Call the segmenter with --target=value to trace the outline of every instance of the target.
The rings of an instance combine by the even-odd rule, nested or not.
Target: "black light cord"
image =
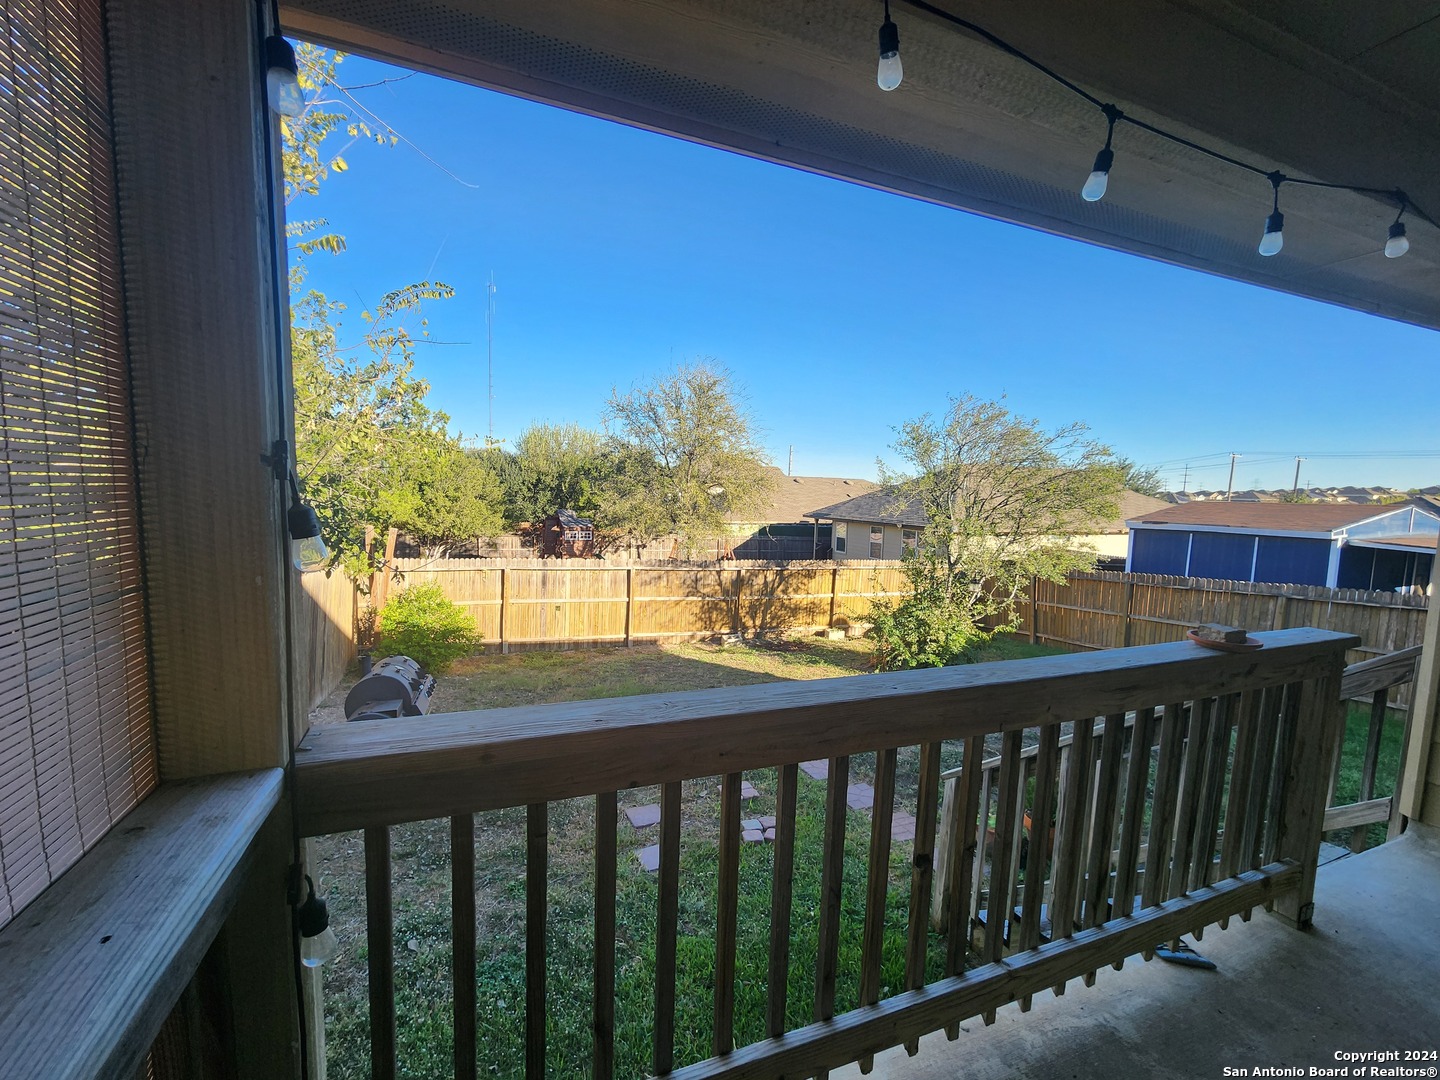
[[[1397,203],[1402,216],[1406,210],[1440,230],[1440,224],[1420,207],[1401,189],[1387,189],[1290,177],[1227,154],[1135,117],[1100,99],[1046,65],[982,26],[924,0],[896,0],[915,9],[970,32],[1027,65],[1103,112],[1109,124],[1106,143],[1108,150],[1115,123],[1123,122],[1196,152],[1270,180],[1275,187],[1277,210],[1279,185],[1286,184],[1347,191],[1384,198]],[[886,17],[889,17],[889,0],[886,0]]]

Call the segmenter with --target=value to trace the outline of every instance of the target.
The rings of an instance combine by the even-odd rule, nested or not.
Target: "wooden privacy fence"
[[[738,561],[702,566],[613,566],[595,563],[559,561],[508,565],[479,560],[397,560],[394,567],[406,585],[437,582],[449,599],[469,609],[486,643],[509,647],[672,640],[721,634],[820,629],[863,618],[875,598],[902,595],[906,585],[898,562],[776,564]]]
[[[1346,655],[1351,664],[1421,644],[1428,600],[1424,595],[1120,573],[1073,573],[1065,585],[1033,580],[1029,602],[1022,606],[1020,632],[1033,641],[1087,649],[1107,649],[1183,640],[1188,629],[1202,622],[1220,623],[1252,631],[1312,627],[1357,635],[1361,642]],[[1401,687],[1390,704],[1399,707],[1408,706],[1409,687]]]
[[[1076,979],[1092,982],[1098,969],[1266,904],[1299,926],[1309,924],[1328,780],[1342,712],[1338,687],[1348,636],[1304,629],[1263,634],[1265,648],[1242,656],[1175,644],[844,679],[784,683],[321,727],[309,732],[295,768],[295,813],[302,836],[364,829],[372,1078],[397,1076],[396,977],[390,827],[409,820],[450,819],[455,1077],[521,1071],[476,1031],[476,812],[526,806],[524,1076],[539,1080],[547,1074],[547,1029],[578,1008],[591,1012],[591,1076],[607,1080],[616,1073],[617,1028],[644,1030],[653,1074],[696,1080],[815,1076],[885,1049],[942,1029],[956,1039],[960,1023]],[[653,979],[653,1014],[616,1015],[617,965],[635,955],[637,926],[617,924],[617,791],[661,785]],[[549,829],[550,804],[579,797],[594,798],[593,971],[547,978],[550,860],[559,840]],[[711,1057],[685,1060],[676,1048],[677,952],[681,931],[680,851],[685,842],[714,844],[716,884]],[[763,1004],[752,985],[737,993],[743,773],[776,768],[776,817]],[[851,756],[874,751],[876,758],[863,916],[842,903]],[[898,747],[921,747],[911,851],[908,904],[889,914]],[[966,769],[944,846],[944,874],[933,870],[943,741],[962,741]],[[798,762],[828,759],[822,837],[797,826]],[[700,840],[681,782],[721,775],[718,838]],[[857,1008],[837,1010],[842,924],[863,918]],[[792,910],[797,847],[820,845],[820,904],[814,912]],[[1002,741],[993,826],[981,801],[978,769],[989,734]],[[932,886],[942,884],[954,898],[934,964],[927,963]],[[798,1024],[787,1004],[792,981],[814,977],[814,1022]],[[888,919],[905,942],[903,978],[881,977]],[[792,916],[817,921],[815,954],[792,951]],[[983,911],[971,904],[975,881],[989,882]],[[1152,745],[1158,747],[1156,782],[1145,783]],[[1065,754],[1060,729],[1068,721],[1075,735]],[[743,1046],[740,1031],[764,1034]]]

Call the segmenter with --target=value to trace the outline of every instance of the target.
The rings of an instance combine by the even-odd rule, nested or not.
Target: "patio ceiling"
[[[906,80],[890,95],[874,85],[879,0],[533,0],[505,5],[479,0],[296,0],[281,7],[287,31],[502,90],[1098,244],[1440,329],[1440,230],[1410,217],[1411,253],[1392,261],[1380,252],[1396,207],[1370,195],[1288,186],[1281,192],[1287,245],[1269,260],[1255,251],[1271,196],[1266,180],[1129,126],[1117,130],[1111,188],[1102,203],[1088,204],[1077,196],[1106,128],[1097,110],[1000,50],[898,0],[894,0]],[[1382,5],[1317,5],[1305,0],[1112,0],[1100,5],[1051,0],[995,5],[939,0],[939,7],[980,23],[1108,102],[1224,152],[1291,175],[1408,192],[1428,212],[1440,215],[1440,13],[1440,0],[1398,0]]]

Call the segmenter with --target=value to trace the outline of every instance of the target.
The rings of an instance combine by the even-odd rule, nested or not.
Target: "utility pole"
[[[495,284],[492,270],[487,288],[487,384],[488,428],[487,445],[494,446],[493,421],[493,403],[494,399],[493,382],[493,331]]]
[[[789,454],[788,461],[787,476],[793,476],[794,447],[792,443],[789,447]]]
[[[1182,482],[1181,495],[1188,495],[1188,462],[1185,466]]]
[[[1292,487],[1292,498],[1298,498],[1298,492],[1301,463],[1307,459],[1297,456],[1295,460],[1296,464],[1294,480]]]
[[[1236,461],[1241,455],[1232,452],[1230,455],[1230,462],[1229,477],[1227,481],[1227,489],[1225,501],[1230,503],[1233,490],[1233,481]]]

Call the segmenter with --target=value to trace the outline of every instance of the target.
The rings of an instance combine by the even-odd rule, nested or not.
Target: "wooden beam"
[[[309,733],[297,758],[299,827],[308,835],[565,798],[811,759],[865,752],[885,743],[923,743],[1130,710],[1168,699],[1238,692],[1255,687],[1310,679],[1335,669],[1335,658],[1357,638],[1317,629],[1260,634],[1267,647],[1259,653],[1225,654],[1183,643],[853,678],[774,684],[392,720],[384,724],[324,726]]]
[[[1411,681],[1423,649],[1422,644],[1347,666],[1341,679],[1341,696],[1346,699],[1366,697],[1376,691]]]
[[[1391,812],[1392,799],[1388,797],[1328,808],[1325,812],[1323,820],[1322,831],[1327,832],[1337,829],[1357,827],[1388,820]]]
[[[1440,826],[1440,797],[1427,782],[1427,774],[1432,757],[1440,759],[1440,752],[1433,743],[1440,738],[1440,725],[1436,722],[1440,713],[1440,602],[1432,596],[1426,617],[1422,652],[1411,709],[1411,724],[1407,749],[1397,787],[1400,812],[1407,817],[1421,820],[1432,826]],[[1437,565],[1440,565],[1440,552],[1437,552]],[[1432,788],[1427,798],[1427,785]]]
[[[284,282],[277,282],[278,221],[271,214],[272,177],[264,71],[259,59],[261,5],[232,2],[197,4],[184,0],[114,0],[106,5],[111,48],[117,172],[144,554],[158,760],[162,780],[284,765],[289,756],[284,616],[292,574],[284,541],[284,486],[262,459],[287,434],[288,394],[279,377]]]
[[[278,769],[163,785],[0,933],[0,1047],[0,1078],[86,1078],[133,1075],[161,1026],[195,972],[242,889],[256,838],[281,803],[282,775]]]

